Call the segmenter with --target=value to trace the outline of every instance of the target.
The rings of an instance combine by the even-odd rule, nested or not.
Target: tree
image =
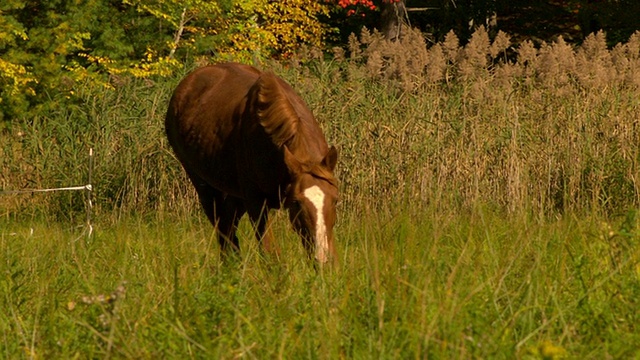
[[[329,9],[326,4],[313,0],[283,0],[279,1],[261,0],[249,0],[239,1],[229,1],[223,12],[224,24],[218,28],[219,34],[216,39],[216,54],[218,58],[239,60],[245,62],[253,62],[268,58],[288,57],[300,44],[323,47],[330,28],[320,19],[328,15]]]
[[[296,48],[303,44],[322,48],[330,30],[328,26],[322,22],[320,18],[328,15],[329,11],[328,7],[320,2],[316,1],[302,0],[286,0],[282,1],[268,1],[259,11],[261,18],[260,20],[265,30],[273,35],[276,41],[271,48],[273,53],[287,57],[294,52]]]
[[[16,48],[18,43],[28,40],[28,36],[24,27],[12,13],[23,9],[25,4],[20,1],[9,0],[0,5],[0,56],[0,99],[0,121],[7,116],[11,116],[15,111],[25,111],[28,104],[25,97],[34,94],[34,87],[37,82],[35,77],[19,60],[18,54],[13,53],[13,49]],[[8,113],[8,109],[12,109],[11,113]]]
[[[222,21],[222,9],[216,1],[198,0],[122,0],[123,4],[132,6],[142,16],[151,18],[157,29],[152,37],[144,42],[148,47],[152,46],[160,55],[172,59],[182,52],[192,52],[199,53],[202,49],[203,45],[214,36]]]
[[[3,72],[0,88],[0,119],[8,120],[23,117],[28,113],[60,105],[64,99],[72,99],[75,95],[75,87],[77,83],[109,87],[109,75],[128,73],[135,75],[147,75],[157,73],[167,73],[166,68],[172,64],[161,57],[155,57],[151,47],[147,45],[152,38],[155,23],[148,17],[140,16],[133,7],[123,3],[115,5],[109,0],[89,0],[72,2],[63,0],[40,1],[36,0],[13,0],[0,6],[0,20],[5,24],[0,31],[0,55]],[[161,43],[165,41],[163,37],[154,38]]]
[[[381,32],[388,40],[394,41],[402,35],[402,28],[409,25],[408,13],[406,7],[405,0],[390,0],[388,1],[383,1],[380,7],[381,9]]]
[[[408,17],[406,7],[406,0],[338,0],[337,5],[346,11],[346,16],[358,16],[365,17],[370,13],[380,12],[379,17],[379,29],[386,38],[393,41],[400,37],[402,32],[402,27],[408,25]]]
[[[506,0],[414,0],[410,1],[404,0],[333,0],[349,16],[353,18],[368,18],[358,25],[370,27],[375,26],[387,39],[394,40],[402,35],[402,29],[406,26],[413,26],[432,34],[435,40],[441,40],[452,28],[464,43],[478,26],[483,26],[493,25],[495,18],[495,13],[498,2],[506,2]],[[350,28],[348,32],[359,32],[358,28]]]
[[[274,57],[288,56],[301,44],[322,47],[330,28],[321,19],[329,15],[327,4],[313,0],[123,0],[4,0],[0,5],[0,120],[17,118],[54,106],[60,106],[65,99],[73,101],[78,83],[107,89],[113,87],[111,79],[124,76],[149,77],[170,75],[183,64],[202,60],[209,61],[229,60],[252,62]]]

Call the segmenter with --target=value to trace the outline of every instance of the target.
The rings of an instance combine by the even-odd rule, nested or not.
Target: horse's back
[[[196,114],[209,115],[216,112],[226,116],[225,110],[238,106],[260,75],[256,69],[247,65],[230,63],[207,66],[195,70],[185,77],[176,88],[170,102],[167,121],[169,125],[175,122],[181,122],[212,121],[202,119]]]
[[[195,175],[218,187],[230,191],[236,181],[234,177],[234,164],[232,159],[235,155],[235,142],[232,137],[242,114],[248,92],[260,75],[259,71],[250,66],[231,63],[225,63],[196,69],[184,78],[176,88],[170,101],[165,123],[168,139],[178,158],[190,174]]]

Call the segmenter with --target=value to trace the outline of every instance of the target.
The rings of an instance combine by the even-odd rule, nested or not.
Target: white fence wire
[[[32,193],[43,192],[64,191],[81,190],[87,190],[92,191],[92,185],[90,184],[81,186],[65,187],[58,188],[42,189],[30,189],[16,190],[12,190],[0,191],[0,194],[4,195],[5,194],[9,195],[12,194]]]
[[[93,169],[93,149],[89,148],[88,171],[88,180],[86,185],[53,188],[41,189],[31,189],[9,190],[0,190],[0,195],[22,194],[33,193],[39,193],[61,191],[85,191],[86,203],[86,218],[87,236],[89,237],[93,234],[92,217],[93,200],[92,197],[93,187],[92,183]]]

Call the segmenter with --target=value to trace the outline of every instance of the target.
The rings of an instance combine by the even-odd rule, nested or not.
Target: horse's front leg
[[[279,255],[280,251],[274,237],[270,222],[269,213],[269,209],[263,204],[253,204],[248,206],[248,212],[251,220],[255,228],[255,233],[257,240],[261,243],[265,253]]]

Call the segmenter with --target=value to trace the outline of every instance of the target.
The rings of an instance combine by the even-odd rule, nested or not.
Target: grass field
[[[478,207],[463,214],[443,214],[437,211],[350,214],[342,218],[337,229],[341,266],[317,271],[305,261],[299,241],[289,229],[283,215],[275,222],[283,250],[280,259],[264,258],[254,241],[243,241],[243,258],[223,265],[218,261],[217,242],[204,218],[192,218],[169,221],[130,218],[111,225],[96,224],[93,236],[87,239],[80,230],[66,229],[60,225],[2,223],[0,238],[2,282],[1,287],[0,348],[4,358],[366,358],[631,358],[639,356],[640,261],[638,223],[632,213],[620,222],[607,223],[598,218],[566,216],[552,221],[510,216]],[[253,240],[248,222],[242,225],[241,238]]]
[[[426,48],[423,37],[410,33],[402,43],[390,44],[367,32],[352,38],[348,53],[336,50],[334,59],[319,58],[312,51],[299,62],[264,64],[292,83],[316,115],[330,143],[338,145],[341,199],[336,230],[340,266],[317,270],[303,258],[302,245],[279,212],[273,229],[283,250],[279,259],[263,257],[246,220],[241,225],[242,258],[221,264],[216,238],[197,206],[194,193],[166,142],[162,124],[168,96],[180,77],[150,80],[114,79],[113,89],[93,89],[77,84],[77,99],[60,99],[58,108],[0,129],[0,190],[36,189],[85,184],[88,175],[87,153],[94,148],[92,236],[84,229],[86,200],[81,192],[0,195],[0,354],[2,358],[495,358],[545,359],[576,358],[639,358],[640,351],[640,180],[640,33],[613,49],[606,49],[603,35],[593,35],[577,50],[560,41],[537,48],[526,43],[510,48],[503,34],[492,41],[480,30],[463,48],[452,35],[443,43]]]

